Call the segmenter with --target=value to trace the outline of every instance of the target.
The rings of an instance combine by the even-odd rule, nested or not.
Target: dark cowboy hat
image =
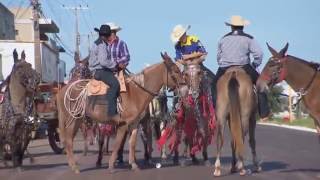
[[[106,24],[102,25],[101,24],[100,29],[96,28],[94,28],[95,31],[99,33],[100,36],[106,36],[107,37],[111,35],[111,29],[109,25],[104,25]]]

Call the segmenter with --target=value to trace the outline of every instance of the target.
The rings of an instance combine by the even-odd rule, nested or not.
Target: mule
[[[231,67],[226,72],[217,82],[217,104],[216,108],[217,126],[217,151],[214,174],[216,176],[221,176],[221,165],[220,161],[221,153],[224,141],[224,131],[226,122],[228,121],[231,134],[232,163],[231,172],[235,172],[240,169],[240,175],[245,175],[246,171],[244,165],[244,139],[249,130],[249,142],[253,158],[253,163],[255,168],[254,172],[262,170],[257,161],[255,145],[255,134],[257,106],[257,99],[253,89],[252,80],[241,67]]]
[[[157,93],[163,85],[173,88],[177,88],[180,84],[184,83],[178,68],[172,61],[170,57],[166,54],[162,54],[163,62],[144,69],[142,73],[137,76],[143,77],[141,82],[136,82],[133,77],[126,82],[127,88],[127,93],[121,93],[121,106],[124,111],[117,116],[109,117],[106,112],[106,105],[101,107],[101,111],[105,112],[100,114],[94,111],[93,113],[97,113],[95,119],[100,123],[112,122],[118,125],[116,138],[112,154],[109,160],[109,166],[110,172],[113,172],[115,162],[120,145],[124,135],[128,128],[133,129],[129,141],[129,163],[134,170],[140,169],[139,168],[135,161],[135,150],[137,134],[137,128],[140,118],[141,120],[140,114],[145,110],[152,99]],[[76,173],[80,173],[79,168],[75,160],[73,152],[73,140],[81,122],[77,116],[72,117],[66,108],[68,105],[65,104],[65,96],[68,89],[73,86],[68,85],[60,91],[57,97],[58,101],[59,123],[60,134],[62,142],[65,144],[68,161],[70,168]],[[83,89],[75,88],[70,96],[78,98]],[[82,85],[85,86],[88,82],[81,81]],[[75,103],[69,102],[70,106],[75,106]],[[77,115],[81,118],[81,113]]]
[[[38,85],[40,81],[40,77],[38,73],[32,68],[31,64],[25,61],[25,57],[24,50],[21,54],[21,59],[18,59],[18,55],[15,49],[13,54],[14,60],[14,65],[10,74],[5,82],[7,87],[4,93],[4,102],[0,104],[0,154],[5,163],[6,158],[4,156],[11,153],[11,159],[13,163],[13,167],[21,167],[22,165],[24,154],[31,139],[31,134],[34,124],[34,112],[33,110],[34,98],[36,95],[36,90]]]
[[[267,44],[268,48],[272,55],[272,56],[266,64],[257,82],[257,86],[259,91],[269,91],[271,87],[280,82],[285,81],[296,91],[302,100],[308,110],[311,117],[313,118],[314,122],[320,142],[320,94],[319,90],[320,82],[320,65],[289,55],[286,55],[289,46],[288,42],[283,49],[278,52],[273,48]]]

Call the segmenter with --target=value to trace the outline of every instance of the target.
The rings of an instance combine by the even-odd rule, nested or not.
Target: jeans
[[[112,71],[108,69],[99,69],[98,71],[97,69],[94,75],[94,78],[97,80],[103,81],[105,83],[110,87],[107,92],[106,97],[108,104],[108,115],[112,116],[117,114],[117,97],[119,96],[120,86],[120,85],[117,79],[114,75]]]

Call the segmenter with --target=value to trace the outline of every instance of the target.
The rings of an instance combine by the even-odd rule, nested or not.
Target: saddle
[[[104,82],[93,79],[91,79],[88,84],[86,88],[87,88],[88,94],[88,96],[93,96],[104,95],[108,92],[107,91],[110,87],[106,84]]]

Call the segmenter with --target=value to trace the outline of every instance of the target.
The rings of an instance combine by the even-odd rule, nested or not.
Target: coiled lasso
[[[90,79],[80,79],[70,84],[70,86],[68,87],[64,96],[64,105],[66,110],[69,114],[70,115],[72,120],[82,118],[85,116],[86,104],[88,96],[88,93],[87,86]],[[80,91],[80,92],[77,96],[73,97],[72,98],[72,93],[75,91]],[[69,124],[70,123],[71,125],[71,122],[67,123]]]

